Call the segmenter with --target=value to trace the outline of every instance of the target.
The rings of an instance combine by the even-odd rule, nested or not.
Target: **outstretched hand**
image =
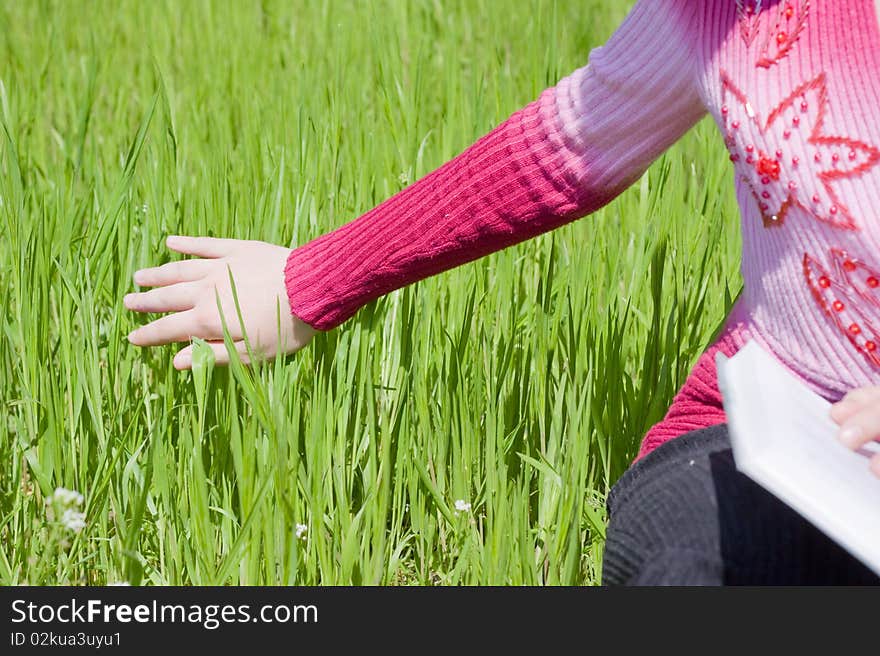
[[[317,332],[291,313],[284,281],[284,268],[291,249],[259,241],[180,236],[168,236],[166,244],[170,250],[202,258],[181,260],[134,272],[134,283],[142,287],[154,287],[150,291],[127,294],[123,300],[125,307],[136,312],[171,313],[131,332],[127,337],[131,343],[140,346],[155,346],[175,342],[185,342],[196,336],[206,340],[212,349],[218,364],[228,364],[229,356],[223,341],[223,325],[217,295],[229,333],[243,361],[248,361],[244,337],[245,332],[256,357],[268,358],[302,349]],[[176,369],[190,369],[192,364],[192,344],[179,350],[172,361]],[[231,270],[244,326],[239,322],[230,282]]]
[[[840,425],[839,438],[849,448],[856,450],[861,448],[871,441],[880,440],[880,386],[872,386],[853,389],[838,402],[831,406],[831,418]],[[880,453],[873,455],[871,462],[871,468],[874,474],[880,477]]]

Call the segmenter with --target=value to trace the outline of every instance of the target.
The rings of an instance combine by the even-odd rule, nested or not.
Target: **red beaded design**
[[[838,271],[842,275],[849,287],[853,289],[859,296],[870,304],[880,309],[880,272],[861,261],[848,256],[846,252],[837,248],[831,248],[830,251],[834,265]]]
[[[758,23],[761,10],[762,0],[737,0],[736,5],[737,17],[739,22],[741,38],[747,47],[750,47],[758,34]]]
[[[858,300],[865,300],[871,307],[880,308],[880,272],[851,257],[842,249],[832,248],[830,252],[833,273],[829,273],[816,259],[804,252],[803,265],[804,275],[815,299],[824,312],[857,350],[874,366],[880,368],[880,333],[861,307]]]
[[[832,183],[836,180],[858,176],[875,166],[880,160],[880,150],[864,142],[847,137],[822,134],[828,104],[826,78],[824,73],[801,85],[771,111],[764,122],[760,120],[745,94],[736,86],[726,72],[721,70],[722,97],[721,116],[724,127],[725,141],[740,178],[750,187],[760,210],[765,228],[782,225],[791,206],[798,206],[818,220],[838,228],[854,230],[858,228],[856,220],[837,195]]]
[[[780,1],[774,6],[766,8],[762,13],[762,6],[768,0],[737,0],[736,9],[740,30],[740,36],[748,49],[757,41],[758,51],[755,66],[769,68],[787,56],[806,26],[810,8],[810,0],[802,0]],[[765,18],[762,24],[762,14]]]

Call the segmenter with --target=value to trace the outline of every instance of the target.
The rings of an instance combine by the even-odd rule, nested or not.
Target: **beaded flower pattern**
[[[755,66],[765,68],[769,68],[787,56],[800,37],[806,26],[810,8],[810,0],[780,2],[762,12],[766,0],[736,0],[736,10],[740,31],[740,35],[747,48],[751,49],[752,45],[757,43],[757,49]]]
[[[845,230],[859,230],[859,223],[835,192],[834,181],[863,174],[880,161],[880,151],[874,146],[850,137],[825,134],[823,125],[828,106],[826,77],[823,72],[798,87],[775,107],[762,123],[747,97],[722,70],[722,115],[726,142],[738,174],[754,195],[765,227],[782,226],[791,207],[796,206],[823,223]],[[816,257],[804,252],[802,264],[804,277],[819,307],[837,329],[872,366],[880,369],[880,271],[840,249],[831,247],[827,267]],[[740,36],[758,68],[769,69],[788,55],[806,28],[810,9],[810,0],[780,1],[773,7],[765,7],[769,0],[735,0]]]
[[[722,98],[721,114],[726,144],[741,180],[749,186],[760,209],[764,227],[782,226],[791,207],[797,206],[816,219],[837,228],[857,230],[857,222],[835,191],[834,181],[860,175],[880,162],[880,150],[860,140],[849,137],[825,134],[823,125],[828,105],[826,78],[824,72],[796,88],[772,110],[764,120],[759,117],[746,96],[722,69],[721,74]]]
[[[861,354],[875,367],[880,368],[880,331],[868,317],[864,308],[880,309],[880,272],[837,248],[830,248],[831,271],[826,270],[817,259],[806,253],[803,258],[803,269],[804,275],[815,299],[823,311]]]

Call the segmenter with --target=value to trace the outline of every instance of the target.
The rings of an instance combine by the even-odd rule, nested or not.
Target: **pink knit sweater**
[[[726,421],[715,377],[714,352],[734,353],[751,337],[819,394],[834,401],[852,387],[880,384],[880,33],[873,0],[641,0],[605,45],[590,52],[588,65],[572,73],[449,162],[354,221],[291,252],[285,273],[292,313],[320,330],[337,326],[367,302],[400,287],[552,229],[598,209],[639,178],[652,161],[709,111],[716,123],[734,169],[743,236],[742,271],[745,287],[718,340],[701,356],[665,418],[646,435],[640,455],[681,433]]]

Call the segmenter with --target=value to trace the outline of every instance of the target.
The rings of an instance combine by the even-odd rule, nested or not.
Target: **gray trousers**
[[[735,469],[726,424],[721,424],[673,438],[634,464],[614,486],[608,499],[609,523],[603,563],[603,585],[827,585],[880,584],[880,578],[772,494]]]

